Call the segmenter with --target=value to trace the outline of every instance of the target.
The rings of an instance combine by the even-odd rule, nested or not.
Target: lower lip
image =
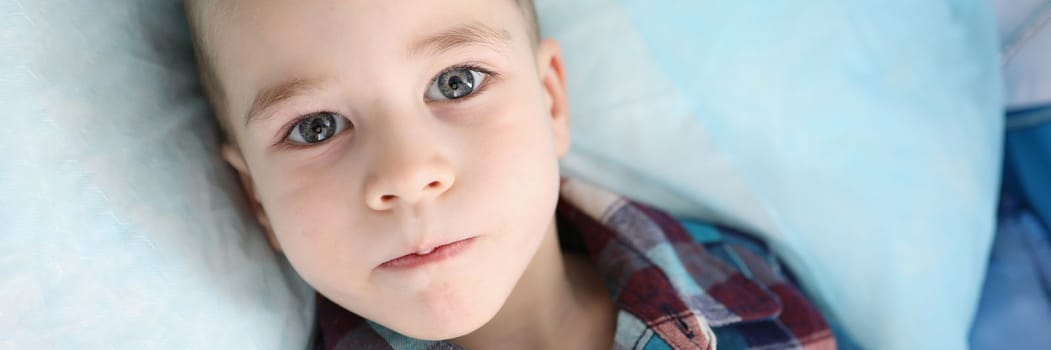
[[[437,247],[431,253],[424,255],[410,254],[386,262],[378,266],[381,268],[399,270],[404,269],[409,269],[433,263],[436,263],[458,255],[469,247],[476,237],[466,239]]]

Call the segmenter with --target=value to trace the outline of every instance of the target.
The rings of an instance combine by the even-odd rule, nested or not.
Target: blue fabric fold
[[[990,260],[983,292],[971,336],[971,347],[976,350],[987,349],[1031,349],[1044,348],[1051,343],[1051,334],[1046,331],[1051,328],[1051,278],[1051,243],[1046,226],[1009,191],[1005,191],[1000,213],[1000,220]]]
[[[1041,219],[1045,225],[1051,223],[1051,105],[1040,108],[1030,109],[1009,113],[1007,121],[1006,156],[1005,166],[1013,173],[1018,192]]]
[[[1051,343],[1051,302],[1051,229],[1051,182],[1051,106],[1009,113],[1007,120],[1006,154],[997,230],[977,315],[973,327],[970,340],[972,349],[1022,349],[1045,348]]]

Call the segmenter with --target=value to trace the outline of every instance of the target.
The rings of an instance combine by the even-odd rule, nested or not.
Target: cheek
[[[308,172],[299,171],[282,173],[266,183],[260,184],[268,217],[284,253],[298,273],[318,290],[345,288],[334,286],[333,276],[343,277],[339,283],[352,283],[362,279],[349,277],[367,274],[365,270],[353,268],[368,265],[364,262],[367,230],[364,223],[354,218],[355,212],[350,206],[353,187],[338,185],[348,181],[335,181],[333,172]]]
[[[305,171],[297,167],[287,167],[296,170],[277,173],[266,188],[260,188],[261,192],[266,193],[264,205],[277,233],[284,238],[316,241],[323,228],[339,224],[341,216],[350,213],[344,210],[346,194],[331,184],[334,183],[325,172],[313,171]]]
[[[534,91],[524,88],[506,95],[512,97],[493,102],[494,107],[487,111],[493,122],[484,125],[467,140],[461,149],[469,150],[470,155],[466,157],[462,173],[458,175],[465,185],[479,188],[482,193],[474,197],[485,201],[483,208],[496,211],[493,215],[504,218],[504,222],[509,225],[537,224],[549,221],[556,203],[559,183],[558,159],[550,119],[544,112],[542,99]],[[538,96],[533,98],[512,98],[515,96]],[[520,230],[525,227],[510,227],[511,230]]]
[[[536,180],[532,178],[523,178],[523,175],[538,176],[550,176],[553,172],[557,178],[557,154],[555,146],[551,118],[544,112],[544,103],[537,84],[523,84],[507,89],[490,103],[490,108],[482,113],[481,118],[491,118],[491,122],[484,124],[467,142],[466,148],[476,151],[469,160],[480,172],[491,173],[484,181],[522,182]]]

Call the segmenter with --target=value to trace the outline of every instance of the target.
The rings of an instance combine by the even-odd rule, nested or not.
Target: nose
[[[435,166],[419,165],[413,169],[407,164],[402,167],[407,169],[399,175],[377,176],[366,191],[366,202],[371,209],[379,211],[389,210],[399,205],[408,205],[435,198],[446,192],[452,185],[454,180],[450,172],[441,170]]]
[[[383,148],[374,159],[372,170],[367,176],[365,192],[367,207],[377,211],[390,210],[400,206],[412,205],[439,197],[453,187],[455,180],[455,173],[448,159],[438,151],[432,137],[407,137],[400,135],[388,139]],[[401,139],[400,142],[391,139]]]

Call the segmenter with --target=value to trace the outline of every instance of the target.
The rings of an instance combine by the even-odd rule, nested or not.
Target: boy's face
[[[569,148],[568,121],[560,54],[553,40],[532,46],[528,24],[514,1],[474,0],[324,1],[226,0],[205,24],[213,65],[227,97],[224,116],[237,147],[224,147],[224,157],[239,171],[249,196],[258,204],[258,218],[301,276],[314,288],[347,309],[401,333],[422,339],[444,339],[463,335],[482,326],[496,314],[530,262],[545,234],[551,233],[559,186],[558,158]]]

